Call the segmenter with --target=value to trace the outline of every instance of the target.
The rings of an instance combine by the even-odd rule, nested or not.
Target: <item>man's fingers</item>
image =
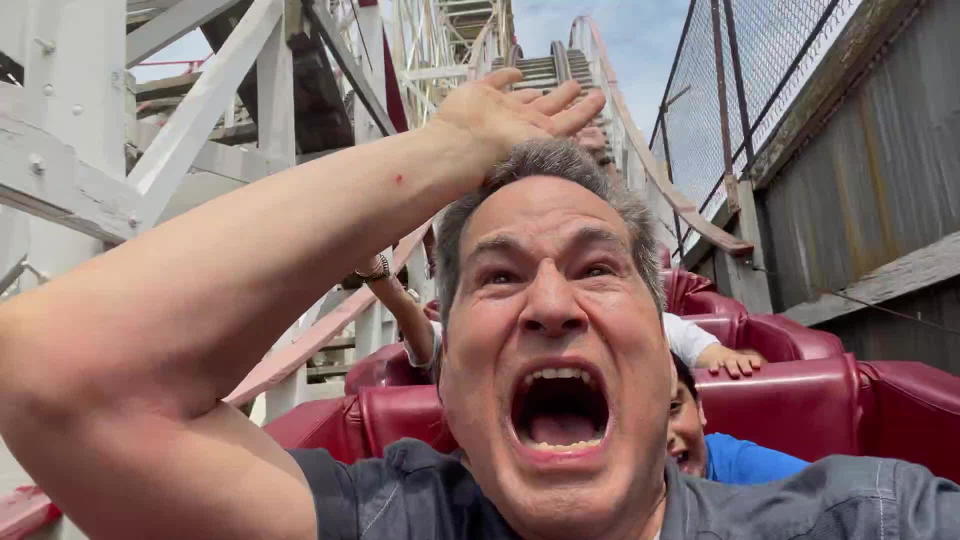
[[[750,376],[754,373],[751,365],[750,357],[742,356],[737,359],[737,363],[742,374],[746,376]]]
[[[605,98],[602,93],[598,91],[594,91],[579,103],[575,106],[556,115],[553,118],[554,127],[557,132],[553,135],[562,136],[571,134],[577,132],[585,126],[598,114],[605,104]]]
[[[557,88],[534,102],[533,105],[539,112],[548,116],[553,115],[561,111],[579,95],[580,87],[578,81],[570,80],[565,82]]]
[[[754,356],[750,356],[750,363],[753,368],[758,369],[764,364],[764,360],[758,357]]]
[[[710,362],[707,368],[710,373],[714,375],[718,374],[720,369],[720,363],[716,361],[710,361]]]
[[[522,104],[526,104],[543,97],[543,91],[539,89],[534,89],[524,89],[511,92],[508,94],[508,98]]]
[[[501,90],[509,84],[519,82],[523,80],[523,74],[518,68],[503,68],[485,75],[480,81]]]

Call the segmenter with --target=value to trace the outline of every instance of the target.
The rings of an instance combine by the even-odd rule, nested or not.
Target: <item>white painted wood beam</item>
[[[276,171],[291,167],[296,164],[296,149],[293,86],[293,71],[292,54],[285,41],[283,21],[278,21],[257,60],[258,118],[257,126],[260,151],[271,159]]]
[[[23,122],[0,114],[0,202],[106,241],[119,242],[132,236],[133,232],[129,220],[139,198],[138,194],[129,186],[111,178],[101,171],[78,159],[74,149],[44,131]]]
[[[272,163],[264,154],[257,150],[223,144],[212,141],[206,141],[190,166],[194,169],[211,173],[242,183],[250,183],[269,175],[281,165]],[[161,127],[147,121],[140,121],[137,130],[137,139],[135,143],[138,148],[146,149],[159,132]]]
[[[308,11],[309,16],[334,57],[341,70],[346,76],[355,90],[357,95],[366,108],[384,136],[395,135],[396,131],[386,111],[376,98],[376,93],[364,76],[361,69],[354,60],[352,54],[347,48],[337,32],[336,24],[329,13],[324,8],[323,3],[314,1]],[[370,35],[364,37],[370,40]]]
[[[210,60],[204,73],[185,97],[170,119],[147,150],[129,176],[129,181],[143,197],[135,215],[141,231],[153,226],[204,144],[208,136],[279,20],[283,9],[283,0],[255,0],[215,57]]]
[[[137,64],[199,26],[218,15],[235,4],[239,0],[182,0],[169,9],[127,35],[126,67],[129,68]]]
[[[381,108],[385,107],[386,99],[385,67],[383,49],[383,29],[379,4],[359,8],[357,15],[357,25],[358,39],[354,43],[353,50],[358,54],[363,79],[368,82],[374,93],[370,96]],[[354,107],[354,137],[356,144],[363,144],[380,138],[384,134],[375,127],[377,122],[369,110],[361,107]]]
[[[121,183],[126,173],[124,150],[125,137],[123,120],[126,89],[123,55],[125,35],[125,13],[122,4],[115,2],[79,2],[68,0],[46,0],[42,2],[29,2],[29,12],[26,24],[27,46],[25,62],[25,107],[17,116],[74,148],[80,159]]]
[[[127,0],[127,11],[130,12],[151,9],[169,9],[182,0]],[[206,0],[187,0],[193,2],[204,1],[208,1]]]
[[[929,245],[905,255],[870,272],[838,292],[846,296],[872,304],[884,302],[960,275],[960,232],[954,232]],[[816,300],[791,307],[781,314],[807,326],[815,325],[868,307],[830,294],[824,294]]]
[[[445,66],[430,68],[425,68],[407,71],[403,74],[408,80],[413,81],[429,79],[448,78],[466,78],[468,71],[468,66],[464,65],[457,65],[453,66]]]
[[[29,241],[28,216],[13,208],[6,206],[0,206],[0,293],[6,291],[16,280],[23,271],[22,263],[26,258],[29,247]]]
[[[16,62],[23,65],[24,57],[25,37],[23,33],[26,21],[27,11],[27,0],[3,0],[0,4],[0,51]]]

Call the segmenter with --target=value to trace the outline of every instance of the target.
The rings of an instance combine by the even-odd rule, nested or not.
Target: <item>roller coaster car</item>
[[[724,375],[714,376],[698,373],[709,430],[724,432],[813,461],[829,454],[868,455],[899,458],[925,465],[938,475],[960,482],[960,438],[949,435],[960,433],[960,379],[918,362],[856,362],[850,354],[832,358],[770,364],[748,379],[733,382]],[[285,448],[326,448],[337,459],[348,464],[367,457],[382,457],[385,446],[407,436],[424,440],[443,453],[454,450],[457,444],[445,426],[435,387],[428,385],[384,387],[362,387],[356,395],[304,403],[264,427]]]
[[[723,432],[812,461],[831,454],[869,455],[898,458],[925,465],[936,474],[960,482],[960,437],[949,436],[960,432],[960,379],[922,363],[889,361],[857,362],[833,334],[810,329],[778,315],[747,314],[741,303],[718,294],[708,279],[675,268],[661,271],[666,286],[668,311],[681,314],[715,335],[727,348],[756,350],[772,362],[750,377],[734,382],[723,372],[715,376],[698,369],[697,378],[708,421],[708,431]],[[304,403],[264,427],[285,448],[327,448],[335,458],[348,464],[366,457],[382,457],[385,447],[403,437],[418,438],[447,453],[458,446],[446,428],[436,391],[425,373],[409,366],[402,344],[390,344],[357,363],[347,375],[345,397]]]
[[[776,315],[733,313],[712,314],[683,316],[717,337],[721,344],[735,350],[751,349],[758,352],[771,362],[781,362],[843,357],[846,353],[839,338],[829,333],[807,328],[787,318]],[[356,394],[361,387],[402,386],[431,383],[428,374],[409,365],[406,352],[400,343],[388,345],[361,360],[347,373],[345,387],[346,394]]]

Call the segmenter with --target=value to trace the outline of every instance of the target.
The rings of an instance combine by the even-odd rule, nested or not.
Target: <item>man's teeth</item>
[[[546,368],[527,375],[524,380],[527,385],[532,384],[533,380],[540,378],[548,379],[563,378],[580,378],[584,383],[591,384],[591,375],[585,370],[578,368]]]
[[[596,446],[601,442],[600,437],[589,441],[581,441],[569,444],[570,445],[554,445],[543,442],[535,442],[531,441],[526,444],[531,447],[538,450],[551,451],[565,451]]]

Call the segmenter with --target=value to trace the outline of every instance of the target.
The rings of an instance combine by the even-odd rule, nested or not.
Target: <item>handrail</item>
[[[521,45],[512,45],[506,57],[505,67],[516,67],[516,63],[518,59],[523,59],[523,51]]]
[[[644,137],[634,123],[617,84],[617,76],[607,55],[606,48],[595,21],[588,15],[576,17],[571,28],[570,45],[572,49],[575,45],[573,41],[577,24],[586,24],[589,28],[591,37],[596,46],[596,53],[608,86],[608,99],[622,123],[627,140],[639,158],[646,173],[652,180],[662,196],[681,219],[711,243],[725,252],[735,256],[744,256],[752,253],[755,246],[730,234],[704,218],[698,211],[697,207],[670,183],[650,150],[645,143]]]
[[[562,83],[571,79],[572,79],[571,71],[568,58],[566,53],[566,49],[561,41],[556,40],[551,43],[551,55],[553,58],[558,86]]]
[[[470,57],[470,61],[468,69],[468,80],[474,80],[485,74],[480,71],[481,67],[480,62],[483,55],[483,51],[488,35],[492,31],[496,16],[492,15],[478,34],[471,47]]]
[[[293,343],[266,355],[224,401],[234,405],[242,405],[284,380],[339,334],[349,323],[354,321],[368,307],[374,302],[375,297],[369,287],[365,286],[353,293],[329,313],[319,319],[301,336]],[[403,267],[412,255],[414,250],[423,239],[430,225],[428,221],[401,240],[394,252],[394,267],[398,269]]]

